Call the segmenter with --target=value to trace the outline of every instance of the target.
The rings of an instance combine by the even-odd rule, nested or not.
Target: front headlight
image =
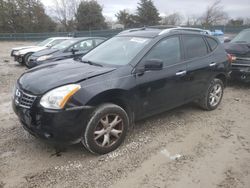
[[[19,56],[20,55],[20,51],[15,51],[14,50],[13,55]]]
[[[52,90],[47,93],[41,98],[40,103],[44,108],[53,109],[63,109],[68,100],[81,88],[81,86],[77,84],[69,84]]]
[[[50,58],[51,57],[53,56],[51,55],[44,55],[46,56],[42,56],[38,58],[37,57],[37,61],[44,61]]]

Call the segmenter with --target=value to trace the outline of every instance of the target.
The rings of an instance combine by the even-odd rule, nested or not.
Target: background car
[[[72,38],[70,37],[52,37],[54,38],[49,38],[41,42],[36,45],[32,46],[28,46],[13,48],[11,52],[11,56],[13,56],[15,61],[19,62],[21,64],[27,64],[27,61],[30,56],[34,53],[41,50],[52,47],[53,46],[63,41]]]
[[[69,40],[65,41],[62,42],[48,49],[43,50],[36,53],[32,54],[28,60],[27,67],[30,68],[34,67],[41,64],[70,58],[77,58],[87,53],[87,52],[106,40],[106,38],[100,37],[84,37],[82,38],[73,38]]]
[[[215,110],[221,102],[228,75],[230,65],[225,50],[217,38],[204,34],[180,30],[171,30],[147,29],[139,29],[124,32],[106,41],[83,56],[81,60],[70,63],[66,60],[49,63],[34,68],[26,72],[18,79],[13,98],[13,108],[26,130],[32,134],[50,141],[75,143],[82,142],[86,149],[94,153],[103,154],[114,150],[123,142],[129,127],[135,121],[176,107],[194,101],[206,110]]]
[[[246,82],[250,82],[250,28],[242,31],[234,38],[229,42],[225,43],[224,44],[225,50],[231,55],[233,60],[232,65],[232,69],[231,78],[234,79],[240,80]]]

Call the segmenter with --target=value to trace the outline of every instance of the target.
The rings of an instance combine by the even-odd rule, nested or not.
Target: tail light
[[[231,54],[227,54],[228,61],[231,63],[236,60],[236,56],[235,56]]]

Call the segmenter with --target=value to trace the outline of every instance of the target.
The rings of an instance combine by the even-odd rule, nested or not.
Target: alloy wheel
[[[214,107],[214,106],[218,105],[221,99],[223,90],[221,85],[219,84],[215,84],[212,88],[209,95],[209,104]]]
[[[119,140],[124,128],[123,120],[122,119],[119,115],[115,114],[108,114],[101,118],[96,127],[94,133],[94,140],[96,144],[102,147],[109,147],[116,143]]]

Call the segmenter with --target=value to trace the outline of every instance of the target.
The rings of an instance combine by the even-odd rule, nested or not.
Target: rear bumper
[[[230,76],[231,76],[232,79],[240,80],[244,82],[250,82],[250,60],[247,65],[247,63],[245,63],[243,64],[239,62],[233,63],[232,66],[231,71],[232,71]]]

